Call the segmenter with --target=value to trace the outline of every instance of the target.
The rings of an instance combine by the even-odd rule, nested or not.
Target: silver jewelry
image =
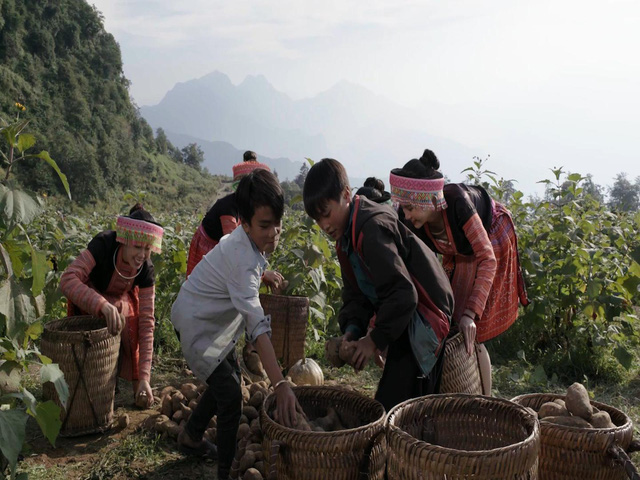
[[[117,246],[114,252],[113,261],[113,265],[116,272],[120,277],[126,280],[130,280],[135,278],[140,274],[142,269],[144,265],[144,263],[142,264],[135,275],[131,276],[126,276],[121,273],[117,268],[116,263],[116,258],[119,247],[120,246]]]

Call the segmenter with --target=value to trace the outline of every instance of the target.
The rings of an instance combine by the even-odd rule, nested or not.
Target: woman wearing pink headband
[[[517,318],[519,302],[525,306],[529,303],[526,292],[518,255],[515,228],[509,212],[504,206],[492,200],[482,187],[462,184],[445,184],[443,176],[439,171],[439,161],[433,152],[427,149],[421,158],[409,161],[403,168],[392,170],[390,177],[392,202],[400,206],[399,215],[404,214],[404,222],[434,251],[442,254],[444,267],[450,279],[455,299],[453,322],[463,332],[468,353],[472,353],[475,340],[479,345],[479,359],[484,395],[491,395],[491,364],[489,355],[483,343],[508,329]]]
[[[133,382],[136,405],[149,408],[153,401],[153,394],[150,385],[151,366],[153,349],[155,283],[154,266],[150,259],[150,252],[161,253],[163,229],[141,205],[136,204],[126,216],[117,217],[116,231],[104,231],[95,236],[89,244],[67,268],[60,279],[60,288],[68,301],[68,316],[88,314],[106,318],[108,331],[114,335],[121,332],[121,345],[119,359],[119,377]]]

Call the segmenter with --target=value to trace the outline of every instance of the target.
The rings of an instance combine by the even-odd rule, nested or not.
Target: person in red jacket
[[[404,223],[435,252],[442,254],[443,265],[449,276],[455,297],[454,323],[464,335],[468,354],[472,354],[475,340],[479,343],[479,363],[484,395],[491,395],[491,364],[488,352],[483,343],[508,329],[517,318],[519,302],[525,306],[529,303],[518,256],[515,228],[509,212],[503,205],[494,201],[482,187],[462,184],[445,184],[443,175],[439,170],[440,164],[435,154],[427,148],[420,159],[412,159],[401,168],[392,170],[390,176],[391,194],[393,203],[400,206],[399,215],[404,218]]]
[[[217,200],[207,212],[191,240],[187,262],[187,271],[185,275],[189,276],[198,262],[211,250],[215,247],[223,236],[230,233],[239,225],[238,211],[235,191]],[[270,171],[268,166],[257,161],[256,153],[252,151],[246,151],[243,156],[243,162],[232,166],[234,190],[242,177],[256,169],[263,169]]]
[[[121,344],[119,358],[119,377],[133,382],[136,405],[150,407],[153,399],[150,381],[153,347],[155,286],[155,272],[150,256],[151,252],[160,253],[163,234],[163,229],[141,205],[136,204],[127,216],[118,216],[115,231],[106,231],[99,233],[67,268],[60,278],[60,289],[67,299],[68,316],[88,314],[105,318],[109,332],[114,335],[121,333]]]

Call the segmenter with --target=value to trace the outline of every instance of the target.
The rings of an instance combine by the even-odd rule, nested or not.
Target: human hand
[[[356,342],[356,348],[354,353],[352,359],[354,370],[359,371],[363,369],[366,365],[369,360],[376,352],[377,348],[375,344],[369,335],[363,337]]]
[[[137,390],[135,398],[135,402],[138,407],[145,408],[149,408],[152,404],[154,399],[152,390],[150,385],[148,381],[144,380],[140,380],[138,383]]]
[[[279,294],[288,286],[288,282],[284,278],[279,272],[268,270],[264,272],[262,279],[263,283],[269,288],[271,292],[275,294]]]
[[[297,425],[297,411],[304,416],[304,413],[295,396],[288,382],[283,382],[277,386],[274,391],[276,395],[276,406],[275,419],[280,423],[290,428],[292,428]]]
[[[383,351],[376,349],[374,357],[374,361],[377,366],[381,368],[384,368],[386,360],[386,356],[388,349],[388,348]]]
[[[107,327],[110,334],[114,336],[118,334],[121,331],[125,324],[125,318],[115,306],[107,302],[106,302],[101,309],[101,313],[105,318],[107,323]]]
[[[474,321],[471,316],[466,313],[464,313],[458,323],[460,330],[463,334],[468,355],[471,356],[473,352],[476,335],[476,325]]]

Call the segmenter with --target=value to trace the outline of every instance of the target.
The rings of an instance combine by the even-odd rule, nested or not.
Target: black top
[[[217,200],[211,208],[207,212],[202,221],[203,228],[207,234],[212,240],[219,241],[223,235],[223,231],[220,217],[225,215],[232,216],[237,219],[238,217],[238,213],[235,192]]]
[[[116,231],[104,231],[95,236],[90,242],[87,248],[94,258],[96,265],[88,276],[91,282],[97,291],[104,292],[108,287],[115,270],[114,265],[114,256],[116,249],[123,246],[116,241]],[[145,262],[139,275],[135,277],[133,285],[137,285],[141,288],[153,286],[155,282],[155,274],[153,264],[149,258]]]

